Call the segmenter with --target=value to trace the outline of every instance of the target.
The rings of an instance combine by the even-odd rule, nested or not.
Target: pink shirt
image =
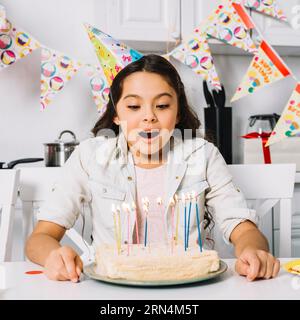
[[[147,243],[162,242],[160,243],[167,241],[167,236],[165,231],[163,209],[165,204],[158,205],[157,200],[158,196],[164,199],[165,187],[165,177],[167,168],[166,164],[152,169],[146,169],[135,166],[136,176],[137,203],[138,229],[140,243],[144,243],[145,235],[145,215],[143,208],[142,198],[147,197],[150,203],[149,208],[147,226]],[[133,239],[133,243],[137,243],[136,238],[136,232],[134,227]]]

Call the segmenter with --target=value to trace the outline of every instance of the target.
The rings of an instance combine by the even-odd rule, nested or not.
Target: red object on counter
[[[42,274],[44,272],[41,270],[31,270],[33,271],[29,271],[25,272],[25,274],[32,275]]]
[[[266,146],[266,144],[271,134],[272,133],[263,132],[260,134],[257,132],[252,132],[243,136],[242,137],[246,139],[254,139],[261,138],[262,142],[262,147],[264,156],[264,160],[265,164],[271,164],[271,157],[270,150],[269,146]]]

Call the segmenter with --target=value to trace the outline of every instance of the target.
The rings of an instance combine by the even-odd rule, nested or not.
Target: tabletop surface
[[[2,284],[0,282],[0,300],[7,299],[40,299],[50,300],[54,299],[91,300],[174,300],[178,299],[183,300],[230,299],[244,299],[248,300],[259,299],[300,299],[300,276],[290,274],[282,269],[276,278],[268,280],[258,280],[250,283],[245,277],[239,276],[234,270],[235,259],[224,259],[228,267],[227,271],[217,278],[193,284],[164,287],[140,287],[122,286],[89,279],[86,275],[82,275],[80,282],[74,283],[67,281],[54,281],[48,280],[44,274],[26,274],[26,272],[36,270],[44,270],[40,266],[27,262],[7,262],[0,265],[0,280]],[[281,264],[296,259],[281,259]]]

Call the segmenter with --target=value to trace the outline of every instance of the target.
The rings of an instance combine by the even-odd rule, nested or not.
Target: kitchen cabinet
[[[136,49],[144,51],[167,51],[179,43],[180,39],[186,39],[192,32],[194,28],[200,24],[222,1],[218,0],[205,1],[201,0],[107,0],[95,1],[95,12],[99,13],[96,17],[96,25],[101,27],[114,37],[134,46]],[[276,20],[272,18],[254,11],[248,11],[252,16],[258,28],[266,39],[277,48],[279,54],[296,55],[300,55],[300,17],[300,0],[278,0],[278,2],[288,17],[290,24]],[[211,48],[214,54],[229,54],[242,55],[249,54],[241,50],[227,45],[215,39],[210,39]],[[103,14],[104,11],[110,14]],[[294,28],[289,25],[293,24]]]
[[[300,0],[291,0],[287,1],[283,0],[277,0],[279,5],[284,11],[289,21],[289,23],[279,21],[266,15],[253,11],[255,10],[248,11],[260,32],[269,43],[275,47],[279,54],[284,55],[300,55]],[[181,13],[182,29],[181,27],[183,39],[189,36],[192,30],[211,13],[216,6],[221,0],[202,1],[200,0],[186,0],[182,2]],[[225,45],[219,41],[214,39],[209,40],[211,46],[212,52],[219,54],[238,54],[243,55],[248,54],[241,50]],[[254,32],[253,38],[256,42],[257,39]]]
[[[283,10],[288,19],[289,23],[279,21],[279,20],[258,13],[254,11],[251,12],[252,17],[257,27],[269,43],[274,46],[280,46],[295,47],[300,46],[300,0],[277,0],[278,4]],[[297,47],[299,55],[300,53],[300,49]]]
[[[166,43],[175,44],[176,40],[180,38],[180,0],[102,0],[101,3],[105,6],[107,14],[104,21],[97,21],[96,25],[106,25],[106,32],[110,34],[117,39],[125,41],[129,44],[133,42],[136,49],[149,50],[166,49]],[[153,46],[154,41],[156,45]]]

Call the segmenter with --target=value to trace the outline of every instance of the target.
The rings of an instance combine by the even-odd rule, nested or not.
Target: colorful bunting
[[[82,66],[80,62],[74,60],[68,57],[63,54],[51,49],[43,47],[41,55],[41,93],[40,100],[42,111],[52,101],[54,96],[60,91],[64,88],[65,84],[77,73],[78,69]]]
[[[188,40],[177,47],[169,54],[178,60],[192,69],[195,73],[199,74],[216,88],[221,90],[221,86],[219,78],[216,71],[210,49],[208,43],[206,33],[202,32],[200,28],[196,28],[192,36]]]
[[[289,137],[296,136],[300,137],[300,83],[298,83],[290,99],[275,127],[267,143],[267,146],[273,144],[282,140]]]
[[[0,4],[0,31],[7,28],[6,19],[6,11],[3,5]]]
[[[6,19],[6,25],[7,29],[1,30],[0,35],[0,70],[14,63],[18,60],[24,57],[29,54],[34,50],[40,47],[40,43],[36,40],[26,32],[14,26]]]
[[[249,52],[252,53],[256,53],[257,49],[248,31],[249,30],[254,28],[254,24],[245,9],[240,4],[234,3],[230,0],[222,0],[226,3],[223,5],[219,5],[217,9],[201,24],[205,29],[201,28],[210,36],[220,40],[227,44],[231,45]]]
[[[283,61],[274,50],[271,46],[270,46],[264,41],[262,41],[258,52],[253,59],[249,68],[234,96],[231,100],[231,102],[235,101],[247,95],[255,92],[259,89],[278,80],[282,79],[290,75],[291,73],[290,71]]]
[[[239,0],[238,2],[249,8],[272,17],[283,21],[287,21],[287,19],[285,15],[281,9],[279,8],[277,0]]]
[[[91,88],[94,101],[100,114],[100,116],[105,112],[107,103],[108,103],[109,93],[109,87],[103,72],[102,68],[98,66],[87,65],[87,74],[90,80],[90,86]]]
[[[88,34],[91,41],[94,46],[96,53],[102,67],[108,83],[110,87],[113,80],[119,71],[129,64],[141,58],[142,54],[130,48],[126,45],[114,39],[110,36],[86,23],[85,26]]]

